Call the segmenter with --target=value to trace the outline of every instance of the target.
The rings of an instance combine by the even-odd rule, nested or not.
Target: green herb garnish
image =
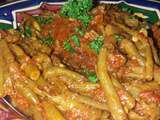
[[[97,77],[95,73],[91,72],[86,68],[85,70],[84,68],[84,73],[85,73],[89,81],[95,83],[98,81]]]
[[[50,46],[52,45],[54,41],[53,40],[51,36],[47,36],[49,37],[45,37],[41,39],[40,39],[43,44]]]
[[[80,47],[80,41],[77,35],[73,35],[71,38],[74,42],[77,47]]]
[[[78,28],[77,28],[74,30],[82,36],[86,33],[82,30],[83,29]]]
[[[79,16],[79,18],[77,19],[81,20],[84,26],[87,27],[89,23],[92,18],[93,17],[86,14]]]
[[[50,17],[46,18],[48,17],[37,16],[33,17],[36,19],[38,23],[42,25],[49,24],[53,22],[53,19]]]
[[[26,25],[24,29],[24,35],[27,37],[31,37],[32,35],[31,27],[28,25]]]
[[[102,37],[104,36],[98,36],[96,39],[91,42],[90,41],[90,45],[89,43],[91,49],[92,49],[98,54],[100,50],[103,45],[104,38]]]
[[[98,80],[96,74],[90,74],[88,77],[89,81],[92,82],[96,83]]]
[[[62,6],[61,11],[61,15],[64,16],[65,16],[76,19],[81,20],[84,26],[87,27],[89,23],[92,18],[93,17],[89,15],[89,11],[92,7],[92,0],[68,0],[68,2]]]
[[[64,41],[64,49],[72,53],[76,51],[74,49],[68,41]]]
[[[116,41],[121,42],[124,38],[124,37],[118,34],[115,34],[114,36],[116,40]]]

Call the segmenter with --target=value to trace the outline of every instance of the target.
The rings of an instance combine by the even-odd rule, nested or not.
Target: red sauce
[[[160,89],[156,90],[153,90],[145,91],[140,94],[140,98],[141,98],[146,101],[149,102],[153,102],[159,104],[160,104]]]
[[[125,64],[126,60],[126,59],[123,55],[116,51],[112,53],[111,53],[108,58],[108,63],[110,71],[112,68],[114,72],[115,71],[116,71]]]

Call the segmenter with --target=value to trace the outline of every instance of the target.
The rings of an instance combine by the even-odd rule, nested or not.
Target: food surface
[[[39,13],[34,15],[29,12],[18,13],[21,16],[20,23],[17,29],[3,30],[0,31],[0,97],[9,96],[11,104],[20,111],[33,120],[160,120],[160,57],[159,55],[160,43],[159,37],[160,35],[159,23],[158,22],[153,25],[149,24],[147,20],[140,16],[133,14],[128,11],[119,8],[117,5],[93,4],[91,0],[69,0],[56,12],[52,12],[48,10],[41,9]]]

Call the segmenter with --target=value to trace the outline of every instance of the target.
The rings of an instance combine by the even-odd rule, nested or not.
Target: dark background
[[[15,1],[21,1],[19,0],[0,0],[0,5],[5,5],[3,4],[9,3]]]

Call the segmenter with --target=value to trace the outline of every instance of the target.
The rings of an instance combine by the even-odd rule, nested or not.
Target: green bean
[[[128,120],[127,116],[120,101],[119,97],[114,87],[110,76],[107,71],[107,63],[106,65],[107,55],[108,53],[106,48],[102,47],[99,54],[98,58],[97,71],[97,75],[100,81],[100,84],[104,90],[104,92],[107,102],[109,109],[112,115],[115,120]]]
[[[17,91],[22,94],[25,98],[33,104],[38,104],[39,102],[39,100],[37,96],[31,89],[26,86],[25,85],[25,84],[19,81],[17,83],[16,81],[16,85],[15,83]]]
[[[136,46],[139,50],[139,52],[142,52],[145,56],[146,61],[145,64],[145,69],[146,67],[145,72],[145,79],[148,80],[152,80],[153,76],[153,66],[154,62],[153,64],[153,59],[151,47],[149,43],[149,39],[147,37],[140,33],[134,30],[130,29],[123,25],[118,23],[114,22],[114,24],[125,31],[133,36],[133,38],[137,38],[134,40],[133,40],[136,45]]]
[[[0,97],[3,97],[4,95],[4,85],[3,87],[4,82],[4,78],[3,74],[4,70],[3,72],[4,64],[2,53],[2,51],[1,53],[2,49],[0,49]]]
[[[87,113],[85,113],[86,109],[86,107],[90,107],[88,105],[84,104],[81,103],[77,101],[69,95],[67,94],[62,95],[56,96],[52,98],[49,98],[54,101],[54,102],[59,108],[60,109],[67,111],[71,111],[75,112],[76,115],[78,110],[79,112],[77,113],[81,114],[85,114],[90,118],[94,120],[98,119],[99,117],[99,115],[100,109],[90,108]]]
[[[36,68],[38,67],[32,64],[26,63],[24,63],[21,65],[21,69],[25,72],[26,76],[30,77],[29,78],[33,80],[37,80],[40,76],[40,72],[38,68]]]
[[[39,78],[40,74],[40,72],[37,66],[30,61],[32,61],[30,57],[26,55],[27,54],[23,51],[24,50],[17,45],[13,44],[11,45],[10,46],[10,47],[12,51],[18,59],[18,61],[21,65],[21,69],[24,71],[27,76],[33,80],[37,80]]]
[[[101,86],[97,83],[86,82],[82,83],[75,82],[71,83],[69,80],[67,81],[66,82],[69,88],[73,90],[81,93],[82,92],[88,92],[92,90],[94,90],[100,87]]]
[[[31,105],[30,109],[34,120],[44,120],[42,114],[39,110],[40,109],[38,105]]]
[[[104,103],[100,103],[88,97],[78,95],[74,93],[67,91],[64,95],[52,96],[45,92],[46,91],[41,91],[41,90],[37,88],[36,84],[34,82],[30,81],[31,82],[28,82],[29,87],[37,94],[40,96],[44,97],[44,96],[48,98],[48,100],[52,102],[61,108],[66,111],[71,109],[73,107],[80,110],[80,111],[84,111],[85,110],[85,106],[82,104],[85,104],[91,106],[95,108],[99,108],[96,110],[100,111],[98,110],[108,110],[108,108],[106,104]]]
[[[50,83],[41,76],[34,82],[38,85],[36,86],[43,87],[49,84]]]
[[[9,46],[11,50],[15,55],[20,63],[22,63],[27,62],[28,58],[24,52],[18,45],[12,44]]]
[[[75,80],[80,81],[84,80],[84,77],[81,75],[73,71],[69,70],[65,68],[57,67],[51,67],[49,68],[43,71],[45,72],[43,74],[45,79],[51,78],[52,77],[62,75],[60,76],[64,75],[70,78]]]
[[[141,56],[140,55],[135,45],[133,44],[135,43],[131,43],[133,42],[126,39],[125,39],[121,41],[120,45],[123,50],[127,53],[128,57],[132,58],[133,57],[137,58],[138,62],[142,65],[144,65],[144,58]]]
[[[3,39],[1,39],[0,42],[0,47],[2,51],[3,49],[2,53],[4,57],[5,55],[5,61],[6,63],[10,63],[14,62],[14,57],[8,47],[7,42]]]
[[[65,119],[62,115],[57,109],[54,105],[55,104],[53,104],[49,102],[42,102],[42,105],[45,111],[45,114],[47,118],[47,120],[65,120]]]
[[[125,89],[119,82],[118,80],[112,77],[112,82],[115,87],[116,87],[118,93],[119,91],[123,92],[123,96],[126,96],[122,98],[125,98],[124,101],[125,104],[130,111],[133,107],[135,107],[136,102],[135,104],[136,101],[135,100]]]
[[[66,96],[67,95],[70,99],[67,99],[68,102],[66,102],[66,100],[62,95],[56,96],[51,96],[47,93],[38,89],[35,83],[31,81],[29,82],[28,83],[29,87],[32,88],[33,91],[37,94],[43,97],[45,96],[48,97],[49,100],[55,103],[60,105],[65,109],[67,110],[71,108],[69,107],[74,105],[81,109],[83,108],[81,104],[82,103],[84,103],[93,107],[103,110],[108,110],[108,109],[107,105],[102,103],[96,102],[96,101],[91,99],[87,97],[78,95],[71,92],[67,92]]]
[[[136,84],[138,83],[132,83],[131,85],[127,85],[126,88],[129,93],[136,99],[139,98],[140,93],[145,92],[143,91],[148,91],[156,89],[159,89],[159,86],[156,81],[149,81],[151,82],[142,83]]]
[[[93,107],[96,108],[103,110],[105,110],[109,111],[108,105],[105,103],[101,103],[92,99],[92,98],[85,96],[79,95],[71,92],[70,91],[68,95],[75,100],[81,103],[84,103],[85,104]]]
[[[52,64],[50,57],[46,54],[42,53],[38,53],[37,55],[33,56],[33,58],[31,58],[37,62],[35,63],[38,63],[40,65],[41,69],[45,69],[53,65]]]
[[[42,97],[51,96],[49,94],[44,91],[40,90],[37,85],[36,83],[31,80],[27,79],[29,80],[25,81],[27,86],[33,91],[35,91],[33,92]]]
[[[5,64],[5,66],[1,66],[2,69],[3,67],[3,72],[2,76],[3,74],[3,79],[4,79],[1,84],[3,83],[4,90],[5,88],[4,94],[8,94],[10,95],[13,91],[13,83],[11,79],[11,76],[9,72],[10,66],[13,62],[14,64],[14,58],[8,47],[7,42],[3,39],[1,39],[0,42],[0,46],[1,56],[3,60],[4,61],[0,61],[4,63],[2,64]]]
[[[12,80],[12,77],[11,77],[9,72],[7,70],[6,72],[6,67],[4,72],[5,73],[3,73],[5,81],[4,82],[4,88],[5,92],[4,90],[5,94],[5,95],[9,95],[13,94],[14,88],[14,84]]]

